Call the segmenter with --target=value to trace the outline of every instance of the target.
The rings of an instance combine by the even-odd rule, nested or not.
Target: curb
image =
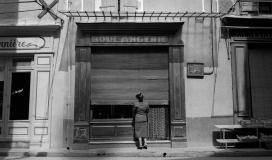
[[[12,157],[16,156],[23,157],[246,157],[261,157],[272,156],[272,150],[257,149],[251,150],[253,149],[235,149],[221,150],[223,149],[215,150],[197,150],[175,149],[165,149],[161,149],[151,150],[130,150],[116,151],[112,150],[107,152],[107,149],[102,149],[83,151],[74,151],[76,150],[68,151],[39,151],[21,150],[15,151],[17,150],[6,151],[0,149],[0,157]]]

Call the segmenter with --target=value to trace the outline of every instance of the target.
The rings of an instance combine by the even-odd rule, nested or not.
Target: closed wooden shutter
[[[75,79],[75,122],[88,120],[88,113],[85,111],[89,109],[90,103],[90,79],[91,71],[90,73],[91,68],[90,59],[90,55],[91,53],[90,48],[86,47],[77,47],[76,50]]]
[[[232,0],[218,0],[219,6],[219,10],[220,12],[224,12],[224,13],[228,12],[229,8],[231,8],[233,4],[234,4]]]
[[[138,1],[136,0],[121,0],[120,7],[121,5],[121,11],[135,12],[138,8]]]
[[[259,3],[257,2],[241,2],[241,11],[244,12],[250,12],[248,13],[254,12],[258,12],[259,8]]]
[[[252,44],[249,48],[249,56],[250,68],[251,86],[252,106],[253,118],[260,119],[271,119],[272,117],[272,48],[267,45],[256,44]]]
[[[91,96],[92,104],[111,104],[115,105],[122,104],[132,104],[136,100],[135,96],[140,90],[144,92],[145,99],[153,103],[159,104],[164,103],[168,104],[168,57],[167,48],[153,47],[109,47],[105,48],[97,48],[93,49],[92,56]]]
[[[118,11],[118,0],[101,0],[101,4],[100,9],[103,11]]]

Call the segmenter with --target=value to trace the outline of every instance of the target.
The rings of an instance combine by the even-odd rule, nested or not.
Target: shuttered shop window
[[[103,11],[118,11],[118,0],[101,0],[101,4],[100,9]]]
[[[121,7],[121,11],[135,12],[138,8],[138,3],[137,2],[139,1],[135,0],[121,0],[120,5]]]
[[[271,119],[272,117],[272,47],[271,47],[267,45],[255,44],[251,44],[249,47],[249,57],[251,85],[252,106],[253,118],[260,119]]]
[[[155,47],[109,47],[105,48],[95,48],[92,50],[91,77],[91,104],[112,104],[116,105],[120,104],[125,105],[131,105],[136,100],[135,97],[136,93],[140,90],[144,92],[145,98],[147,100],[159,104],[163,101],[168,103],[168,57],[167,48]]]

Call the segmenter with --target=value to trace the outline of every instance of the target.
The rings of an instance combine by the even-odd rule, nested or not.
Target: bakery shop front
[[[73,144],[87,144],[91,149],[98,146],[124,146],[135,145],[132,121],[132,111],[133,103],[136,101],[135,96],[139,91],[143,92],[145,99],[150,105],[150,111],[148,117],[149,145],[180,146],[186,145],[186,135],[184,81],[184,62],[183,43],[181,39],[181,32],[183,23],[120,23],[77,23],[77,36],[75,44],[75,64],[74,117],[74,127]]]

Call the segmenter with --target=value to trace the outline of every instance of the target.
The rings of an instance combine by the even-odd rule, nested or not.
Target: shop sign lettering
[[[166,36],[92,36],[91,38],[91,42],[94,43],[168,43],[168,37]]]
[[[41,37],[0,37],[0,50],[37,50],[43,48],[45,44],[45,40]]]

